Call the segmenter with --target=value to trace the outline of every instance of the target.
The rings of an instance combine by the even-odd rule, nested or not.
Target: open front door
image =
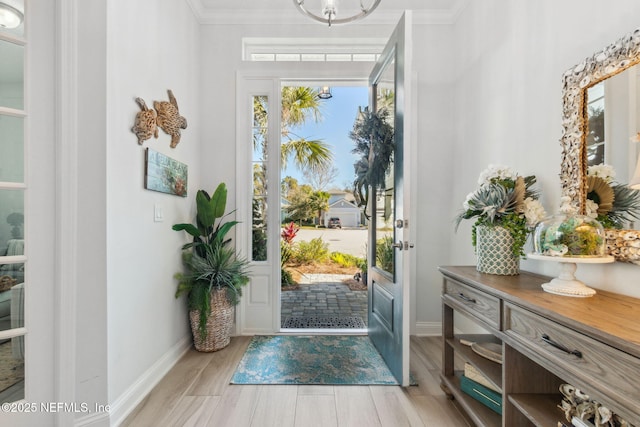
[[[369,78],[370,92],[370,110],[383,117],[387,112],[386,122],[393,127],[393,150],[383,184],[370,188],[369,207],[370,220],[368,262],[369,293],[368,314],[369,336],[382,355],[397,380],[404,386],[409,386],[410,284],[412,280],[411,258],[415,219],[410,220],[410,176],[411,150],[410,113],[411,53],[411,12],[407,11],[398,24]],[[375,165],[373,152],[369,159],[370,166]]]

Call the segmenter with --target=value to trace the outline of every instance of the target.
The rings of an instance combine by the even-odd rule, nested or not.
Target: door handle
[[[414,247],[414,244],[407,241],[403,242],[401,241],[399,241],[396,243],[391,244],[392,247],[402,250],[407,250]]]
[[[548,344],[568,354],[573,355],[574,355],[579,358],[582,358],[582,353],[578,350],[571,350],[561,344],[558,343],[553,340],[546,334],[542,334],[541,339]]]

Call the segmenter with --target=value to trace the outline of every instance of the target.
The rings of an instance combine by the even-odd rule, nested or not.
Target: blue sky
[[[368,103],[368,89],[365,85],[359,87],[331,87],[333,96],[330,100],[321,101],[324,105],[322,110],[323,120],[318,123],[311,121],[303,126],[291,129],[295,134],[306,139],[321,139],[332,148],[334,159],[334,167],[338,169],[339,175],[330,187],[336,187],[342,189],[347,183],[352,184],[354,176],[353,164],[357,158],[350,152],[353,148],[353,142],[349,137],[349,133],[352,129],[357,114],[358,106],[365,107]],[[282,177],[289,176],[297,179],[300,184],[305,183],[302,173],[293,166],[293,162],[289,161],[288,166],[282,173]]]

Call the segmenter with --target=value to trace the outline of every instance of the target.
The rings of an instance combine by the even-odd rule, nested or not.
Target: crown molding
[[[216,10],[205,8],[200,0],[185,0],[192,10],[199,23],[203,25],[280,25],[286,24],[293,25],[310,25],[317,26],[322,24],[305,17],[292,7],[291,10],[243,9],[224,9]],[[468,4],[470,0],[461,0],[454,3],[452,9],[413,10],[414,24],[419,25],[450,25],[455,23]],[[351,26],[372,25],[395,25],[405,10],[393,9],[378,9],[371,15],[362,20],[347,24]]]

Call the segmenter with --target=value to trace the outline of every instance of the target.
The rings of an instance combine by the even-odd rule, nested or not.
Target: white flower
[[[492,179],[511,179],[515,181],[517,177],[517,173],[512,169],[506,166],[500,165],[496,165],[490,164],[487,169],[481,172],[478,180],[478,184],[482,186],[491,183]]]
[[[587,199],[585,205],[586,216],[590,217],[591,218],[596,219],[598,215],[597,211],[598,209],[598,204],[592,200],[591,199]]]
[[[524,213],[526,220],[527,225],[529,228],[533,228],[541,221],[546,217],[546,213],[543,206],[540,201],[534,199],[528,196],[524,201]]]
[[[467,194],[467,195],[464,202],[463,203],[463,207],[465,211],[469,210],[470,208],[470,206],[469,202],[472,198],[474,196],[475,192],[471,192]]]
[[[571,197],[567,196],[563,196],[562,198],[561,196],[561,202],[560,206],[559,211],[567,215],[572,215],[577,214],[577,208],[571,205]]]
[[[616,175],[614,168],[610,165],[602,164],[597,165],[588,166],[587,173],[588,176],[594,176],[602,178],[606,183],[611,183],[614,179]]]

